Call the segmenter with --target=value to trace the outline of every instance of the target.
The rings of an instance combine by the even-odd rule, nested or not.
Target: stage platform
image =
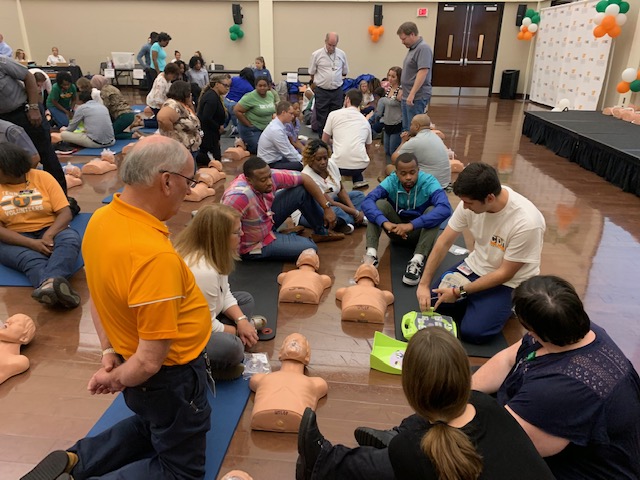
[[[586,169],[592,171],[623,190],[640,196],[640,125],[635,125],[595,111],[571,111],[563,112],[537,111],[535,112],[525,112],[523,134],[530,138],[533,143],[544,145],[558,155],[564,157]]]

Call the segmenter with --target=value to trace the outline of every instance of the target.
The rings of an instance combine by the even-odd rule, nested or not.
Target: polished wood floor
[[[446,142],[464,163],[483,161],[496,166],[503,181],[532,200],[544,214],[547,224],[541,272],[563,276],[576,285],[594,321],[607,329],[636,367],[640,368],[640,325],[637,312],[640,301],[640,198],[624,193],[604,180],[520,136],[524,110],[538,108],[525,102],[491,99],[435,98],[429,110],[433,121],[447,136]],[[84,299],[81,307],[70,312],[45,309],[30,298],[30,288],[0,288],[0,320],[18,312],[31,315],[38,327],[36,339],[22,351],[32,361],[30,370],[0,385],[0,478],[10,480],[19,478],[52,449],[64,449],[85,434],[113,399],[109,396],[91,396],[85,391],[88,378],[99,366],[99,343],[90,319],[84,273],[80,271],[71,281]],[[359,229],[344,241],[320,245],[321,270],[335,281],[318,306],[281,306],[279,314],[278,333],[274,341],[262,342],[253,350],[269,353],[274,368],[278,368],[277,353],[284,337],[296,331],[307,336],[313,349],[308,374],[325,378],[329,384],[329,395],[319,403],[318,414],[321,430],[329,440],[355,446],[352,431],[358,424],[384,428],[394,425],[410,412],[402,394],[399,378],[369,369],[369,355],[376,326],[342,323],[334,292],[341,286],[347,286],[364,253],[364,229]],[[237,468],[247,471],[257,480],[294,478],[296,455],[296,435],[252,432],[249,427],[252,403],[250,399],[224,461],[221,473]],[[101,199],[121,186],[114,172],[103,176],[85,177],[85,184],[70,191],[86,213],[101,207]],[[374,158],[365,175],[373,188],[384,163],[383,146],[376,146]],[[185,203],[179,214],[168,223],[174,233],[189,220],[189,212],[199,205]],[[390,289],[388,254],[381,258],[381,288]],[[512,321],[505,330],[510,342],[520,337],[521,328]],[[225,163],[229,179],[239,171],[239,165]],[[392,313],[382,330],[393,335]],[[142,103],[138,93],[130,93],[135,103]],[[471,359],[472,364],[482,364],[482,359]]]

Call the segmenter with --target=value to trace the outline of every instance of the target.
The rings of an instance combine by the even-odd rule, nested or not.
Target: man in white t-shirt
[[[333,138],[333,153],[331,157],[339,168],[341,175],[352,177],[353,188],[364,188],[368,186],[363,177],[362,173],[368,166],[370,161],[368,153],[372,140],[371,128],[367,120],[361,113],[359,109],[362,99],[362,93],[354,88],[346,93],[343,108],[330,113],[323,131],[322,140],[329,144]]]
[[[500,332],[511,314],[511,297],[514,288],[524,281],[539,274],[541,253],[546,225],[543,216],[532,202],[511,189],[501,185],[496,170],[489,165],[482,163],[472,163],[461,172],[453,186],[453,191],[461,200],[443,233],[439,237],[428,258],[417,292],[417,296],[422,312],[432,303],[439,313],[453,316],[458,323],[461,338],[468,342],[484,343]],[[462,275],[468,282],[462,281],[463,286],[439,288],[441,278],[434,278],[435,273],[454,241],[464,229],[468,229],[474,238],[474,249],[465,260],[447,269]]]

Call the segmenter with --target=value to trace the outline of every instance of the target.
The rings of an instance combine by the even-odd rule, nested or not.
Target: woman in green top
[[[270,89],[269,83],[267,77],[258,77],[255,81],[255,90],[245,94],[236,105],[234,108],[234,112],[239,122],[238,129],[240,135],[250,153],[257,154],[257,149],[258,141],[262,132],[271,121],[276,110],[275,106],[276,98],[274,94]]]
[[[63,71],[56,74],[56,82],[53,86],[47,98],[47,107],[59,128],[60,127],[69,125],[69,121],[73,115],[73,111],[77,98],[77,90],[75,85],[69,72]]]

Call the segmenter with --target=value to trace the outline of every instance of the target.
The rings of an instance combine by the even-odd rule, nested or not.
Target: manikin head
[[[286,337],[280,350],[279,356],[279,360],[283,361],[286,360],[291,360],[299,362],[305,365],[305,366],[309,364],[311,351],[307,339],[302,334],[294,333]]]
[[[0,330],[0,340],[9,343],[18,343],[24,345],[28,344],[34,337],[36,328],[34,322],[29,316],[22,314],[17,314],[8,318]]]
[[[316,272],[319,268],[319,258],[315,250],[310,248],[303,251],[299,256],[297,260],[296,265],[299,269],[303,265],[307,265],[312,267]]]
[[[357,284],[362,278],[368,278],[372,280],[375,286],[377,286],[380,280],[378,271],[376,267],[370,264],[361,264],[356,271],[354,278]]]

